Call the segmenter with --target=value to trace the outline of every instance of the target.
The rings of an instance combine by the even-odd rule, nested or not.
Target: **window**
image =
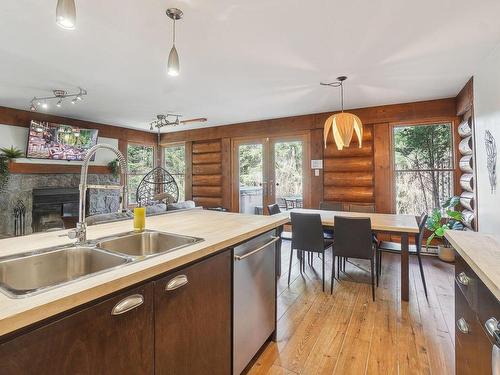
[[[453,155],[453,145],[452,126],[450,123],[409,126],[397,126],[393,128],[393,137],[395,197],[396,213],[418,215],[423,212],[429,212],[433,209],[438,207],[453,194],[453,180],[454,176]]]
[[[172,144],[164,147],[164,158],[165,168],[174,178],[178,186],[179,190],[179,201],[185,201],[185,175],[186,171],[185,154],[185,144]]]
[[[136,204],[136,192],[139,184],[146,174],[152,170],[154,166],[154,146],[135,144],[128,144],[127,149],[128,184],[129,198],[129,204]]]

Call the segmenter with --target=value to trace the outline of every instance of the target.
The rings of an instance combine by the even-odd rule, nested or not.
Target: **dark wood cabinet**
[[[456,375],[479,375],[492,373],[492,351],[494,339],[486,330],[485,323],[489,318],[500,318],[500,306],[497,300],[491,293],[480,279],[461,257],[457,255],[455,270],[455,323]]]
[[[153,296],[153,284],[148,284],[129,291],[69,315],[22,335],[0,344],[0,374],[5,375],[32,375],[87,374],[91,375],[128,374],[154,374],[154,357]]]
[[[155,282],[154,289],[155,301],[155,366],[156,374],[195,375],[199,374],[208,375],[212,374],[222,375],[231,373],[231,313],[232,277],[231,273],[232,263],[231,251],[228,250],[183,269]]]

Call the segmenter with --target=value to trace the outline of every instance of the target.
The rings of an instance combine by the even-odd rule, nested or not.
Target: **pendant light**
[[[76,27],[76,9],[75,0],[58,0],[56,10],[56,24],[60,27],[66,30],[74,30]]]
[[[362,148],[363,127],[362,123],[358,116],[351,113],[345,112],[343,108],[344,104],[343,82],[348,78],[345,76],[338,77],[336,82],[330,83],[320,83],[322,85],[341,88],[341,113],[338,113],[331,116],[325,121],[324,128],[324,135],[325,149],[327,145],[327,138],[331,128],[334,140],[338,149],[341,150],[345,147],[349,147],[354,131],[358,137],[359,148]]]
[[[173,43],[168,59],[167,70],[167,74],[171,76],[179,76],[180,71],[179,57],[175,45],[175,36],[176,38],[175,29],[176,20],[181,19],[183,15],[182,11],[176,8],[169,8],[166,12],[167,16],[173,20]]]

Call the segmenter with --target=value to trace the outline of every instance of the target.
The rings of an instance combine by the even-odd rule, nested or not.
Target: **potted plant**
[[[434,209],[428,219],[427,218],[426,226],[432,233],[427,240],[428,247],[434,238],[442,239],[443,243],[438,245],[438,255],[440,259],[446,262],[453,262],[455,259],[454,251],[450,244],[444,236],[445,232],[450,229],[455,230],[463,230],[464,226],[462,222],[463,218],[463,214],[455,209],[458,204],[459,204],[460,198],[456,196],[450,198],[439,208]]]
[[[0,148],[0,192],[6,187],[10,174],[9,169],[9,162],[17,158],[24,156],[23,152],[13,146],[9,148]]]

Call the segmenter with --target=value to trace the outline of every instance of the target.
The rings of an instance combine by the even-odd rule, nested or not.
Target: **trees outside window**
[[[179,201],[185,201],[185,175],[186,171],[185,152],[185,144],[173,144],[165,146],[163,150],[164,154],[164,162],[165,168],[174,178],[178,186],[179,192]]]
[[[431,213],[432,209],[440,207],[453,193],[454,168],[453,161],[453,146],[452,125],[447,123],[425,125],[407,126],[397,126],[393,128],[393,142],[395,197],[396,213],[418,215],[423,212]]]
[[[135,144],[128,144],[127,149],[128,186],[129,198],[129,204],[136,204],[136,192],[139,184],[146,174],[152,170],[154,166],[154,146]]]

